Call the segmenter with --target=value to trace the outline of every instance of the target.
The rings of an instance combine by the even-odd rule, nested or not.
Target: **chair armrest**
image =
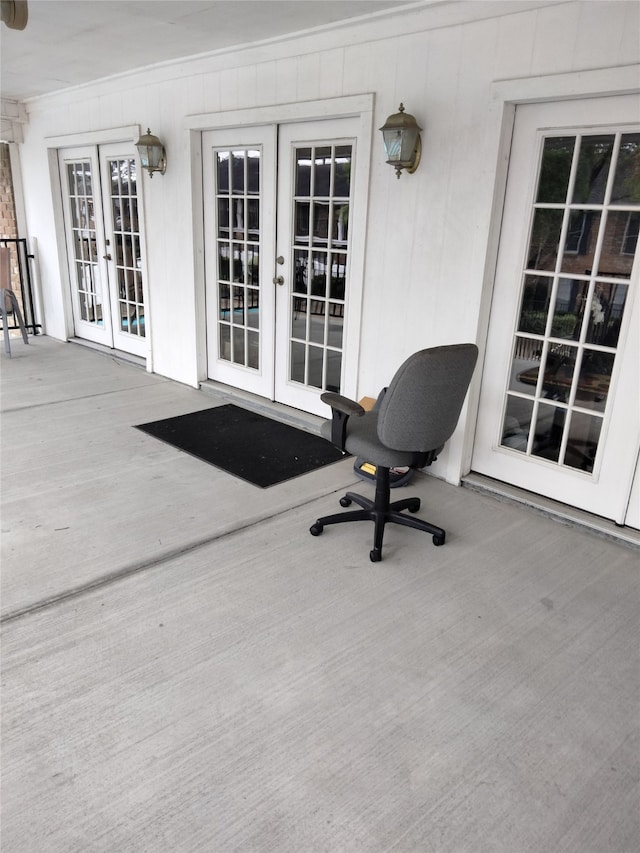
[[[365,409],[358,403],[352,400],[334,392],[325,392],[321,394],[321,400],[327,404],[333,409],[336,409],[344,414],[351,415],[361,416],[365,413]]]
[[[347,422],[350,416],[355,416],[359,417],[365,414],[365,409],[359,404],[352,400],[334,392],[326,392],[321,395],[321,400],[330,406],[332,410],[331,437],[332,444],[345,451],[346,431]]]

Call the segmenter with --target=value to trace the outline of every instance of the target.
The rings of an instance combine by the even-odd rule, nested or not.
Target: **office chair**
[[[319,536],[326,525],[355,521],[371,520],[375,522],[373,548],[369,554],[372,562],[381,560],[384,531],[386,523],[395,523],[427,532],[432,535],[434,545],[444,545],[446,533],[443,529],[423,520],[406,515],[401,511],[418,512],[421,499],[414,497],[390,502],[389,474],[391,468],[402,467],[422,468],[432,463],[455,429],[477,360],[478,350],[474,344],[459,344],[425,349],[409,357],[399,369],[374,410],[367,412],[357,403],[336,393],[326,392],[320,398],[332,408],[332,419],[323,425],[322,434],[336,446],[351,454],[368,459],[377,468],[374,501],[349,491],[339,500],[343,508],[355,503],[362,508],[320,518],[309,528],[312,535]]]

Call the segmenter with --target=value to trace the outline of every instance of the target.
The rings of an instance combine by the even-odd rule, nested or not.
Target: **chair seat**
[[[374,461],[378,465],[389,467],[412,467],[417,463],[419,456],[416,452],[395,450],[387,447],[380,442],[377,432],[378,411],[370,411],[359,417],[350,418],[348,431],[345,444],[345,450],[352,455]],[[324,438],[331,441],[331,421],[326,421],[321,428],[321,432]]]

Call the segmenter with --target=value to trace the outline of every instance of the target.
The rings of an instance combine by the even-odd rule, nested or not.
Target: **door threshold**
[[[146,359],[142,357],[111,348],[104,345],[76,337],[71,337],[67,342],[79,345],[93,350],[101,354],[109,356],[123,362],[146,369]]]
[[[609,539],[632,548],[640,550],[640,531],[626,526],[618,526],[614,522],[511,485],[476,473],[472,472],[462,478],[462,486],[483,493],[491,495],[497,499],[526,506],[539,513],[563,523],[583,529],[601,537]]]
[[[314,434],[320,435],[320,429],[325,419],[248,392],[213,380],[208,379],[201,382],[199,388],[204,392],[224,398],[226,402],[235,404]]]

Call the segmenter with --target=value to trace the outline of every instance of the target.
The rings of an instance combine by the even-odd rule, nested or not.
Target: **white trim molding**
[[[566,100],[587,97],[601,97],[622,94],[631,94],[640,92],[640,63],[618,67],[566,72],[558,74],[495,81],[491,88],[492,100],[499,102],[526,103],[542,101]]]
[[[183,120],[183,126],[188,130],[206,130],[253,125],[294,122],[318,119],[335,118],[360,115],[373,112],[375,95],[371,94],[364,94],[309,101],[304,101],[201,114],[186,116]]]
[[[21,143],[24,141],[23,136],[23,126],[28,124],[28,113],[23,103],[17,101],[4,98],[0,98],[0,117],[1,121],[0,140],[9,143]]]

